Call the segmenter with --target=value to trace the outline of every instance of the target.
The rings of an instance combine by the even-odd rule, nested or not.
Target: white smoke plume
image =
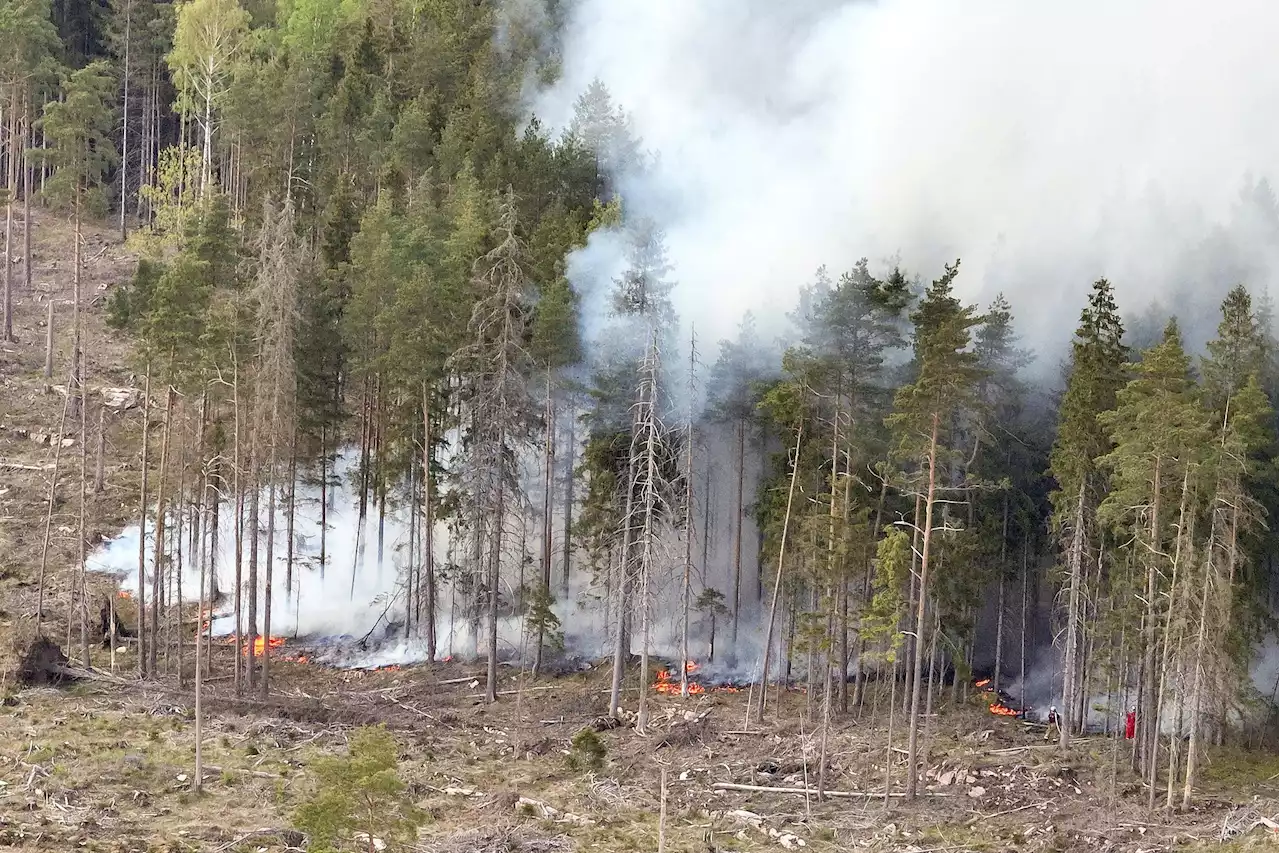
[[[1051,5],[995,0],[958,4],[932,0],[805,0],[783,4],[764,0],[579,0],[567,5],[565,29],[548,37],[560,51],[562,76],[530,97],[526,109],[553,130],[569,126],[576,98],[598,78],[630,117],[643,146],[656,155],[651,168],[614,175],[628,212],[653,218],[665,232],[674,269],[676,308],[708,341],[730,336],[743,311],[754,310],[764,323],[781,316],[820,263],[839,271],[865,255],[875,263],[893,257],[927,280],[959,256],[961,295],[983,303],[1001,289],[1010,298],[1026,341],[1040,351],[1043,370],[1069,337],[1089,284],[1102,275],[1113,280],[1124,312],[1180,312],[1193,347],[1213,333],[1217,303],[1228,286],[1242,281],[1259,293],[1277,288],[1276,207],[1278,120],[1277,4],[1270,0],[1224,0],[1209,7],[1186,0],[1120,0]],[[571,262],[570,276],[584,300],[587,337],[599,326],[600,294],[624,262],[621,241],[599,233]]]
[[[401,495],[388,499],[381,560],[378,547],[378,512],[371,504],[361,526],[357,480],[358,449],[348,448],[338,455],[329,477],[325,571],[320,573],[320,491],[316,476],[297,486],[292,584],[286,585],[287,510],[278,487],[272,574],[272,635],[304,640],[314,660],[342,666],[370,667],[427,660],[426,630],[410,632],[404,626],[411,503]],[[561,595],[559,552],[563,531],[558,518],[553,526],[557,557],[553,569],[554,613],[559,618],[567,652],[576,657],[602,658],[611,653],[616,616],[610,612],[611,601],[581,555],[574,561],[567,595]],[[448,526],[442,523],[435,530],[435,562],[439,587],[437,598],[437,657],[475,658],[478,649],[464,595],[446,576],[451,555]],[[654,584],[652,653],[678,661],[681,649],[680,571],[671,565]],[[759,670],[761,640],[756,622],[744,615],[735,650],[729,648],[730,620],[722,616],[717,627],[717,654],[704,673],[743,680]],[[216,577],[223,600],[215,609],[212,630],[216,637],[235,632],[233,601],[235,585],[234,504],[221,504]],[[138,526],[133,524],[95,550],[88,558],[88,570],[117,576],[122,590],[138,594]],[[520,536],[508,534],[503,562],[502,597],[512,601],[520,582],[535,583],[540,545],[531,525],[522,550]],[[506,610],[499,620],[499,656],[505,660],[529,659],[533,651],[523,617]],[[264,631],[262,597],[265,586],[267,494],[264,488],[260,501],[258,632]],[[181,568],[181,596],[186,603],[200,601],[200,567],[187,554]],[[691,656],[706,663],[708,624],[697,612],[691,614]],[[707,574],[726,590],[729,563],[727,543],[709,542],[708,554],[718,560]],[[145,576],[150,597],[154,558],[155,518],[148,520]],[[240,627],[248,629],[248,531],[242,553],[243,606]],[[755,576],[750,574],[751,593],[744,593],[743,613],[756,609]],[[164,577],[169,601],[178,598],[176,570]],[[525,471],[541,468],[541,458],[528,458]],[[702,590],[702,571],[692,585],[694,597]],[[176,516],[167,519],[169,536],[176,530]],[[744,569],[754,573],[755,559],[746,559]],[[528,482],[530,494],[541,484]],[[744,545],[744,556],[750,558],[752,549]]]

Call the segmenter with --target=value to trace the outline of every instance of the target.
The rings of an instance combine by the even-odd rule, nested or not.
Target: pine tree
[[[28,169],[26,146],[32,117],[32,102],[38,85],[56,76],[58,70],[55,58],[61,49],[56,30],[51,22],[49,0],[15,0],[0,8],[0,108],[7,123],[7,173],[4,177],[5,197],[5,265],[3,303],[3,327],[0,340],[13,342],[13,255],[14,205],[18,195],[19,172]],[[31,221],[29,207],[23,226],[27,249],[24,253],[24,264],[29,273],[32,264],[29,248]],[[31,188],[25,178],[23,192],[29,202]]]
[[[72,73],[63,84],[63,98],[46,105],[41,127],[47,144],[46,158],[56,169],[46,191],[50,197],[71,207],[75,227],[73,259],[73,313],[72,381],[67,394],[79,395],[79,401],[73,405],[72,413],[78,413],[84,397],[80,318],[81,304],[81,227],[84,209],[97,205],[103,179],[116,160],[116,152],[110,141],[114,131],[114,119],[111,107],[114,97],[114,86],[106,62],[98,61]]]
[[[948,442],[948,427],[954,415],[973,400],[980,373],[976,356],[970,349],[972,328],[982,319],[952,295],[952,285],[960,267],[958,260],[931,284],[911,318],[914,328],[914,381],[899,388],[894,398],[894,412],[885,420],[894,436],[893,456],[907,466],[904,491],[922,497],[924,517],[921,538],[920,578],[916,600],[915,637],[909,722],[907,799],[914,799],[917,787],[917,740],[924,645],[919,638],[924,636],[935,506],[941,489],[941,473],[956,454],[956,448]]]

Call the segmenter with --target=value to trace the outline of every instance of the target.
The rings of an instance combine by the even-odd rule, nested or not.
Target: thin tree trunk
[[[800,453],[803,430],[803,421],[797,428],[796,441],[786,508],[780,540],[778,562],[771,600],[764,644],[760,684],[756,697],[756,703],[753,715],[755,721],[758,725],[763,722],[772,644],[777,611],[777,606],[781,588],[788,533],[796,482],[800,466]]]
[[[1200,731],[1202,727],[1200,716],[1202,702],[1205,649],[1207,641],[1208,609],[1213,576],[1213,557],[1217,539],[1218,511],[1215,507],[1212,511],[1210,537],[1205,551],[1206,555],[1199,610],[1199,621],[1193,667],[1193,680],[1191,694],[1190,732],[1188,742],[1185,779],[1181,806],[1184,811],[1190,807],[1196,776]]]
[[[565,486],[562,561],[562,595],[567,599],[569,595],[570,565],[572,550],[572,530],[575,476],[573,467],[576,453],[576,413],[573,397],[571,393],[568,397],[568,432],[565,453]]]
[[[546,371],[545,384],[545,412],[546,432],[544,444],[544,487],[543,491],[541,577],[542,590],[546,598],[545,603],[549,604],[553,554],[552,529],[552,497],[555,431],[554,426],[555,411],[552,394],[551,370],[548,366]],[[535,656],[532,672],[534,679],[539,676],[543,660],[544,632],[544,619],[539,619],[536,641]]]
[[[146,594],[146,530],[148,495],[149,457],[150,384],[151,368],[149,361],[146,368],[143,398],[143,422],[141,446],[141,479],[139,513],[138,586],[137,594],[138,614],[138,677],[144,677],[150,672],[147,668],[148,654]]]
[[[928,593],[928,574],[935,490],[939,418],[936,412],[932,418],[927,470],[928,474],[927,496],[925,502],[925,520],[922,538],[921,565],[918,601],[916,605],[916,642],[913,656],[912,691],[908,739],[908,771],[906,791],[906,799],[913,800],[917,792],[917,739],[921,684],[921,656],[923,645],[920,640],[924,632],[925,604]]]
[[[163,430],[156,503],[155,540],[152,578],[151,643],[148,650],[148,675],[154,676],[157,670],[158,645],[162,591],[162,580],[165,557],[164,539],[167,526],[165,512],[165,488],[167,476],[169,446],[172,427],[173,408],[176,395],[172,385],[166,385],[166,402],[165,421]]]
[[[433,452],[433,440],[427,384],[423,383],[423,411],[424,439],[422,457],[423,495],[423,566],[425,571],[427,623],[428,662],[434,662],[437,651],[436,592],[436,582],[434,568],[434,511],[430,460]]]
[[[77,400],[73,405],[72,413],[78,418],[84,399],[81,354],[81,258],[81,238],[80,194],[77,186],[74,214],[73,277],[73,341],[72,352],[73,372],[72,383],[68,388],[68,394],[77,393]]]
[[[14,342],[12,317],[13,311],[13,297],[12,293],[13,277],[13,209],[16,196],[19,158],[18,149],[18,86],[12,84],[8,134],[9,139],[6,211],[3,311],[4,315],[3,330],[3,341]],[[29,263],[29,257],[23,261]]]
[[[1078,662],[1077,657],[1079,640],[1085,529],[1085,507],[1086,481],[1082,478],[1079,489],[1074,516],[1069,560],[1070,582],[1066,647],[1063,675],[1062,713],[1066,718],[1059,721],[1059,747],[1065,750],[1070,740],[1075,723],[1076,703],[1076,679]]]
[[[1006,605],[1007,547],[1009,511],[1009,503],[1007,493],[1004,499],[1003,508],[1001,550],[999,568],[1000,573],[998,585],[997,624],[993,681],[993,685],[997,690],[1001,688],[1002,670],[1002,657],[1004,633],[1004,621]]]
[[[45,394],[49,393],[53,370],[54,332],[54,305],[51,297],[47,304],[46,331],[46,348],[44,368],[44,378],[43,389]]]
[[[252,417],[249,425],[248,518],[249,555],[247,584],[248,594],[246,652],[246,685],[251,689],[257,685],[256,667],[258,628],[260,501],[261,474],[258,451],[259,432],[257,418]]]
[[[733,584],[732,621],[730,642],[731,646],[731,657],[736,655],[738,634],[740,619],[740,600],[742,553],[744,471],[745,459],[745,422],[739,418],[737,426],[737,469],[733,550],[733,569],[734,573]]]
[[[123,83],[122,134],[120,162],[120,174],[119,223],[121,242],[127,238],[126,226],[128,157],[129,150],[128,146],[129,140],[128,128],[129,124],[131,56],[131,22],[134,3],[128,2],[121,10],[125,19],[123,67],[122,71]]]
[[[105,452],[105,407],[100,407],[99,412],[97,441],[95,465],[94,485],[93,490],[95,494],[99,494],[104,490],[105,480],[104,458]]]
[[[42,540],[41,561],[37,582],[37,598],[36,619],[34,635],[38,637],[42,636],[43,612],[46,576],[53,515],[56,503],[56,492],[60,470],[60,460],[62,444],[61,437],[65,432],[67,417],[71,398],[69,394],[64,399],[64,404],[57,434],[58,438],[54,441],[54,461],[48,496],[45,522]],[[145,463],[143,469],[143,489],[144,495],[143,524],[145,524]],[[145,526],[140,534],[140,541],[144,540]]]
[[[24,140],[23,163],[23,260],[25,293],[29,296],[33,291],[33,261],[31,243],[31,234],[33,227],[31,204],[33,172],[28,152],[34,140],[34,132],[31,119],[31,99],[29,91],[24,101]]]
[[[82,665],[88,669],[91,665],[88,640],[87,563],[87,485],[88,471],[87,440],[87,406],[82,401],[80,412],[80,480],[79,515],[77,535],[78,543],[78,584],[80,635],[80,657]]]

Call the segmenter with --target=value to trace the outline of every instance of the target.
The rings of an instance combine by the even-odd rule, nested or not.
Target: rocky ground
[[[808,696],[795,690],[772,694],[764,726],[747,724],[748,693],[709,693],[686,700],[651,692],[652,720],[646,732],[597,725],[607,694],[607,667],[536,681],[516,667],[502,667],[501,702],[487,707],[478,694],[483,667],[457,662],[370,672],[336,670],[311,663],[273,662],[271,696],[236,696],[230,685],[232,648],[216,642],[204,695],[204,789],[192,793],[195,737],[191,649],[171,651],[157,682],[137,682],[133,650],[126,646],[114,657],[94,646],[94,677],[56,688],[17,685],[16,667],[34,632],[49,486],[56,454],[60,475],[46,564],[45,632],[74,656],[79,637],[69,637],[68,609],[76,579],[81,449],[91,481],[99,438],[95,404],[84,436],[78,424],[59,425],[65,396],[45,389],[42,375],[47,301],[55,304],[55,384],[64,384],[70,349],[70,231],[47,214],[35,222],[34,292],[17,289],[16,344],[0,344],[0,759],[0,847],[33,851],[277,851],[306,846],[294,827],[296,810],[313,792],[315,759],[343,752],[355,727],[382,722],[394,733],[407,792],[428,816],[416,848],[425,852],[622,851],[657,849],[660,823],[667,851],[783,850],[844,851],[1146,851],[1218,849],[1224,829],[1249,828],[1231,843],[1235,850],[1275,850],[1276,834],[1256,819],[1277,816],[1275,751],[1211,751],[1201,794],[1190,812],[1149,811],[1141,783],[1128,771],[1122,744],[1100,737],[1076,740],[1065,754],[1043,742],[1041,728],[989,714],[980,698],[931,718],[925,794],[913,803],[882,798],[886,768],[899,787],[905,763],[870,701],[863,716],[838,716],[829,735],[829,797],[739,787],[812,789],[820,740]],[[139,387],[128,347],[103,324],[103,297],[112,284],[131,274],[133,260],[107,229],[86,229],[83,309],[89,389],[115,406],[104,408],[104,486],[88,495],[85,524],[91,540],[113,534],[137,512],[141,412],[121,390]],[[585,767],[571,744],[578,731],[595,727],[604,750],[599,768]],[[90,601],[115,593],[107,579],[90,575]],[[634,711],[640,688],[633,681],[625,705]]]

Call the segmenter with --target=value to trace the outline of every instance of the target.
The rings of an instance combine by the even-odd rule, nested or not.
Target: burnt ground
[[[29,851],[282,851],[303,843],[289,828],[294,811],[312,789],[311,762],[344,749],[354,726],[385,722],[400,744],[400,771],[414,800],[430,815],[416,849],[441,853],[656,850],[663,769],[669,778],[665,842],[672,853],[796,849],[819,851],[1145,851],[1217,849],[1222,828],[1277,815],[1274,751],[1211,750],[1200,795],[1190,812],[1151,811],[1115,740],[1079,738],[1064,755],[1033,725],[988,714],[980,696],[930,719],[925,795],[913,803],[861,795],[883,790],[886,758],[897,790],[905,773],[902,750],[887,751],[886,722],[871,699],[863,717],[836,717],[829,740],[829,789],[859,795],[823,801],[797,794],[719,789],[721,783],[791,788],[812,784],[819,744],[815,709],[802,691],[773,694],[764,726],[746,724],[747,693],[710,693],[686,699],[650,693],[651,724],[643,735],[628,726],[599,732],[606,754],[599,770],[584,770],[569,760],[570,740],[606,707],[607,668],[534,681],[516,668],[503,667],[500,702],[487,707],[478,695],[484,665],[453,662],[371,672],[337,670],[314,664],[273,660],[271,696],[236,696],[230,686],[231,647],[216,642],[204,697],[204,792],[192,794],[194,739],[191,648],[172,653],[157,682],[136,682],[134,653],[125,647],[114,658],[94,645],[92,662],[103,674],[60,686],[21,687],[15,682],[21,655],[31,644],[53,441],[31,440],[57,430],[63,395],[42,390],[45,300],[54,299],[59,357],[54,382],[62,382],[70,346],[70,232],[48,214],[36,220],[34,294],[18,289],[16,344],[0,344],[0,711],[0,847]],[[131,274],[133,260],[107,230],[86,228],[85,323],[89,388],[136,387],[128,346],[105,329],[101,299],[111,284]],[[69,424],[58,504],[52,519],[44,629],[75,660],[78,644],[68,643],[67,609],[76,566],[80,432]],[[89,538],[113,534],[136,514],[140,410],[108,411],[104,492],[90,495],[87,513]],[[1233,843],[1237,850],[1274,850],[1275,835],[1262,827]],[[109,579],[91,575],[91,603],[113,593]],[[634,674],[624,705],[634,711],[638,695]],[[96,405],[89,424],[90,450],[96,448]],[[690,712],[707,715],[692,727],[683,721]],[[131,605],[121,602],[122,618],[132,625]],[[893,745],[906,746],[899,723]]]

